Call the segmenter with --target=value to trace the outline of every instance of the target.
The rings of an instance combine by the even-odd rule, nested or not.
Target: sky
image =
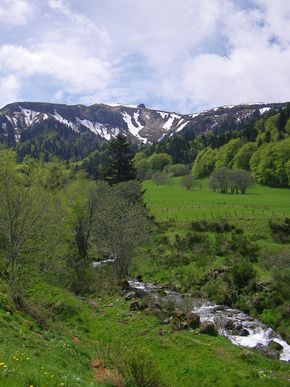
[[[182,113],[198,112],[212,107],[242,103],[271,102],[281,102],[290,101],[290,0],[65,0],[0,0],[0,106],[17,101],[41,101],[72,104],[117,103],[136,104],[143,103],[149,107]]]

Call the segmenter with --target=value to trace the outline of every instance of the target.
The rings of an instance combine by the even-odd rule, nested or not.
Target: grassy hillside
[[[1,327],[0,364],[0,385],[5,387],[84,386],[126,385],[121,382],[128,363],[128,357],[141,355],[148,372],[154,372],[155,365],[165,385],[174,387],[183,386],[250,386],[289,386],[290,374],[289,365],[277,360],[270,360],[259,354],[234,346],[224,338],[197,334],[193,332],[183,332],[169,333],[163,336],[159,335],[160,329],[164,327],[158,316],[136,312],[129,312],[128,303],[120,296],[110,296],[102,294],[98,297],[87,299],[79,299],[59,288],[41,285],[36,286],[31,294],[31,302],[34,307],[34,314],[40,316],[50,315],[49,319],[42,318],[42,322],[48,322],[46,329],[41,328],[39,321],[16,309],[1,284],[1,297],[0,320]],[[146,361],[147,350],[152,354]],[[149,359],[153,359],[153,369],[151,364]]]

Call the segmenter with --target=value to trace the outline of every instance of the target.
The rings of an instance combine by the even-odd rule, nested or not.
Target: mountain
[[[278,110],[284,107],[287,103],[264,103],[218,107],[204,112],[192,114],[182,114],[146,108],[143,104],[136,106],[118,104],[114,105],[96,104],[89,106],[31,102],[18,102],[7,105],[0,110],[0,142],[13,146],[17,144],[23,155],[28,154],[38,154],[52,147],[52,153],[67,159],[72,158],[76,159],[83,157],[91,151],[95,149],[106,140],[113,138],[119,133],[124,133],[132,142],[156,143],[172,136],[176,133],[196,133],[227,128],[238,129],[241,125],[254,118],[258,118],[271,110]]]

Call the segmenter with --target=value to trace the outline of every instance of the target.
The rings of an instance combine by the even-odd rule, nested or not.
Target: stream
[[[219,335],[226,337],[235,345],[253,348],[258,347],[263,348],[267,348],[271,341],[273,341],[281,345],[283,348],[280,353],[280,360],[290,362],[290,345],[269,327],[258,320],[253,318],[239,310],[223,305],[218,305],[204,299],[199,299],[170,290],[161,288],[154,284],[141,282],[136,280],[132,280],[128,282],[132,289],[144,291],[154,299],[161,305],[168,302],[172,302],[177,306],[182,307],[186,306],[187,310],[197,313],[200,317],[200,322],[210,322],[214,323]]]
[[[215,304],[205,299],[196,298],[171,290],[163,288],[152,283],[146,283],[136,280],[129,280],[129,284],[132,290],[141,290],[151,296],[155,301],[161,305],[170,302],[179,307],[183,308],[186,306],[187,310],[197,313],[200,317],[201,323],[206,322],[210,322],[214,323],[219,335],[223,336],[230,340],[235,345],[251,348],[267,348],[271,341],[280,344],[283,348],[280,353],[280,360],[290,362],[290,346],[284,339],[271,328],[254,318],[253,318],[239,310],[228,307],[229,306]],[[93,263],[94,267],[108,264],[112,264],[115,260],[112,256],[108,259]]]

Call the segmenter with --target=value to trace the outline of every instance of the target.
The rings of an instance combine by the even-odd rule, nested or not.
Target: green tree
[[[67,210],[68,214],[67,219],[69,235],[74,237],[69,247],[68,258],[69,256],[69,268],[72,268],[74,272],[71,281],[71,287],[75,293],[80,294],[89,290],[91,285],[90,280],[90,266],[92,262],[92,257],[89,256],[91,231],[96,208],[96,188],[94,184],[81,179],[79,179],[66,188],[65,194],[67,202]]]
[[[253,154],[257,149],[257,145],[254,143],[251,142],[244,144],[238,151],[234,158],[234,162],[233,166],[238,169],[249,170],[250,168],[250,160]]]
[[[104,174],[105,180],[109,182],[110,185],[115,184],[120,182],[135,179],[136,173],[133,162],[134,155],[130,148],[130,146],[125,136],[119,134],[116,138],[111,140],[108,145],[108,152],[107,157],[104,164]]]
[[[56,210],[52,196],[38,187],[32,186],[26,186],[26,180],[18,171],[14,153],[10,151],[1,150],[0,153],[0,200],[1,204],[0,211],[0,232],[2,240],[2,250],[0,254],[1,260],[1,270],[7,279],[14,298],[20,305],[23,301],[23,297],[34,270],[41,265],[45,266],[50,258],[58,256],[57,249],[60,242],[60,231],[62,215],[61,209]]]
[[[240,169],[229,170],[229,183],[231,190],[232,193],[237,193],[240,191],[244,195],[247,189],[248,188],[254,184],[254,178],[247,171]]]
[[[154,153],[149,159],[150,170],[151,168],[153,172],[154,171],[162,171],[165,166],[168,165],[172,164],[172,158],[169,154],[165,153]]]
[[[241,139],[232,139],[226,144],[220,148],[218,150],[216,157],[216,161],[215,166],[216,168],[227,167],[232,167],[234,163],[234,158],[237,153],[244,143]]]
[[[210,147],[207,147],[200,151],[194,163],[192,171],[193,171],[193,175],[198,178],[200,178],[208,176],[213,172],[215,166],[217,150]]]
[[[97,207],[94,218],[91,240],[95,247],[102,255],[112,257],[115,261],[114,266],[118,277],[123,277],[128,275],[134,252],[136,248],[148,239],[150,223],[148,219],[148,214],[146,209],[142,203],[134,202],[119,194],[119,191],[108,187],[105,185],[100,185],[97,191]]]
[[[286,140],[278,141],[275,143],[270,143],[262,145],[253,155],[250,161],[250,167],[253,174],[255,178],[259,183],[269,185],[269,186],[286,187],[288,186],[289,182],[287,171],[287,166],[290,159],[290,139],[284,139]]]
[[[227,168],[223,167],[214,171],[211,175],[209,181],[209,187],[215,191],[219,189],[221,193],[227,193],[230,186],[230,173],[231,171]]]

